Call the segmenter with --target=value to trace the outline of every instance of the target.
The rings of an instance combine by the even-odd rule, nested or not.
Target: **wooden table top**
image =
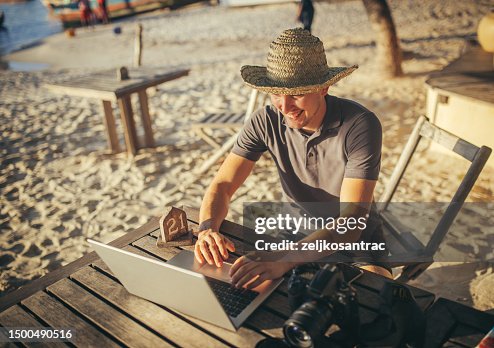
[[[83,97],[97,98],[105,100],[115,100],[125,95],[143,90],[180,77],[188,75],[189,69],[143,68],[129,68],[129,79],[121,81],[117,79],[117,69],[108,70],[92,73],[82,77],[74,77],[55,84],[45,84],[44,86],[55,93],[74,96]]]
[[[488,103],[494,104],[494,69],[493,54],[485,51],[479,46],[474,44],[470,44],[462,55],[456,60],[452,62],[442,70],[436,73],[431,74],[427,80],[426,83],[432,87],[450,93]]]
[[[0,299],[0,325],[6,327],[35,327],[74,328],[76,333],[72,343],[76,346],[127,346],[140,347],[161,346],[216,347],[226,346],[251,347],[266,337],[282,337],[282,326],[290,314],[286,281],[261,305],[237,332],[229,331],[129,294],[94,251],[79,259],[5,296]],[[183,249],[193,250],[193,247],[180,247],[158,248],[155,243],[159,234],[158,218],[154,218],[147,224],[109,244],[126,250],[162,261],[168,260]],[[363,275],[353,283],[357,291],[361,321],[368,322],[375,318],[380,304],[379,291],[385,282],[390,282],[385,278],[365,271]],[[475,323],[471,316],[464,316],[470,325],[467,330],[457,325],[439,337],[435,328],[428,328],[430,335],[435,341],[427,347],[438,347],[437,342],[444,342],[445,338],[452,337],[448,342],[448,347],[466,347],[462,344],[472,344],[472,339],[478,342],[481,334],[477,331],[473,333],[471,328]],[[222,226],[221,231],[233,240],[238,250],[242,250],[242,226],[225,220]],[[421,309],[433,308],[434,295],[421,289],[410,287]],[[190,228],[197,228],[198,213],[196,209],[186,208]],[[452,321],[451,317],[444,313],[445,307],[435,306],[436,325],[442,319]],[[490,324],[481,318],[482,330]],[[65,346],[63,342],[52,343],[51,346]]]

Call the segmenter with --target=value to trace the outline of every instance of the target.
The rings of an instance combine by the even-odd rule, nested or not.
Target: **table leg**
[[[149,114],[148,99],[147,95],[146,90],[142,90],[138,92],[139,102],[141,110],[141,118],[145,134],[145,147],[155,147],[155,143],[153,133],[151,119]]]
[[[111,101],[103,100],[102,103],[104,115],[104,120],[106,129],[108,145],[112,153],[116,153],[120,152],[120,148],[117,134],[116,129],[115,121],[112,109]]]
[[[126,95],[118,99],[119,109],[120,107],[121,116],[124,132],[127,151],[130,154],[135,155],[137,151],[137,138],[132,108],[131,104],[130,95]]]

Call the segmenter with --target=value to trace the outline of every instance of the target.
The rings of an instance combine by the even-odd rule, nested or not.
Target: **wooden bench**
[[[282,337],[282,326],[290,314],[287,296],[287,285],[285,281],[237,332],[231,332],[129,294],[95,253],[91,252],[83,257],[58,270],[52,272],[1,298],[0,305],[0,325],[4,327],[35,327],[72,328],[76,331],[71,344],[78,346],[96,346],[101,347],[124,346],[142,347],[157,346],[214,347],[228,346],[251,347],[266,337]],[[193,247],[179,247],[157,248],[156,242],[159,231],[157,217],[140,228],[121,237],[109,244],[141,255],[163,261],[168,260],[183,249],[192,250]],[[380,304],[379,291],[385,283],[393,281],[365,271],[363,275],[354,284],[358,293],[360,318],[364,323],[375,319]],[[221,227],[222,232],[233,240],[238,251],[245,247],[243,239],[243,227],[226,220]],[[420,307],[424,310],[430,307],[434,300],[434,295],[418,288],[410,287]],[[190,226],[197,229],[198,213],[196,209],[186,208]],[[51,342],[51,346],[66,346],[61,342]],[[442,340],[446,342],[449,336],[445,334]],[[452,343],[449,347],[464,347]]]

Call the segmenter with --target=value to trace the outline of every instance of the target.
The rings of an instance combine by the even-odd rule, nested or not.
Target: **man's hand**
[[[211,265],[215,264],[218,268],[222,266],[224,260],[228,259],[229,256],[228,251],[234,252],[235,248],[234,243],[218,232],[209,229],[199,232],[197,241],[194,250],[195,256],[198,262],[202,264],[206,261],[206,262]]]
[[[262,255],[259,253],[251,253],[237,259],[232,266],[230,270],[230,275],[232,278],[232,283],[235,287],[240,288],[244,286],[249,289],[255,288],[267,280],[280,278],[281,277],[294,266],[294,263],[282,261],[276,261],[276,258],[269,254],[276,254],[274,253],[266,253]]]

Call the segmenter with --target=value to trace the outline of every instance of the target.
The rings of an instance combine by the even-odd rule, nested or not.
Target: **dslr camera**
[[[360,325],[359,319],[358,306],[355,289],[345,281],[343,272],[338,265],[331,265],[327,264],[322,267],[318,264],[305,264],[294,269],[288,283],[288,290],[290,305],[293,314],[285,323],[283,330],[286,343],[294,347],[316,347],[322,345],[327,331],[332,324],[336,324],[349,336],[358,337]]]

